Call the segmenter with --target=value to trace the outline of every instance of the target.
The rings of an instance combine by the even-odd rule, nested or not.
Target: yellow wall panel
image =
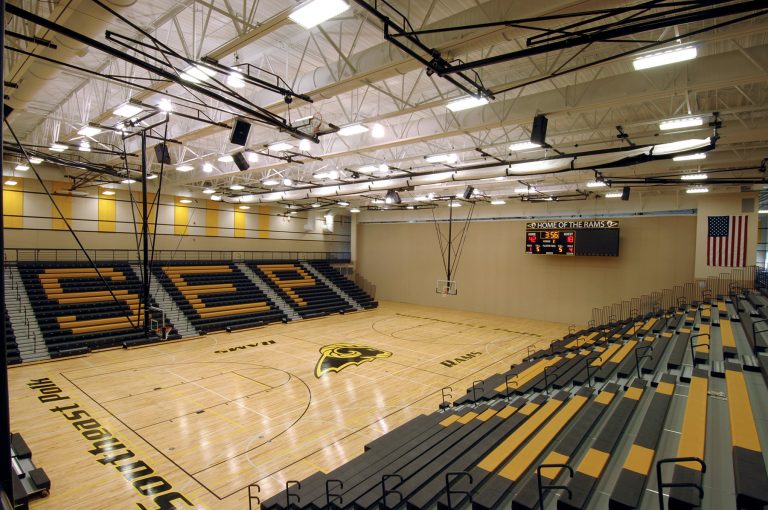
[[[234,237],[238,238],[242,238],[246,237],[246,214],[244,211],[234,210]]]
[[[181,204],[177,199],[174,209],[174,231],[175,235],[186,235],[189,218],[189,208],[185,204]]]
[[[218,209],[220,203],[211,201],[206,204],[206,235],[207,236],[215,237],[219,235],[219,213]]]
[[[258,226],[258,238],[263,239],[269,238],[270,218],[269,214],[270,210],[269,206],[263,205],[259,205]]]
[[[53,182],[49,187],[54,193],[53,198],[56,205],[59,209],[64,218],[68,221],[72,219],[72,197],[68,195],[58,195],[54,192],[71,189],[69,183],[61,182]],[[51,208],[52,228],[55,230],[67,230],[66,224],[57,211],[55,206],[51,203]]]
[[[14,186],[7,186],[3,183],[3,224],[4,228],[23,228],[23,190],[24,180],[18,177],[13,179],[18,183]]]
[[[116,202],[113,197],[100,195],[98,199],[98,232],[116,232]]]

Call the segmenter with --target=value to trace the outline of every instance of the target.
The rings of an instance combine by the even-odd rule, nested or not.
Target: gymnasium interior
[[[764,509],[768,507],[768,181],[768,3],[752,0],[3,0],[2,246],[4,327],[0,393],[0,506],[1,510],[578,509]]]

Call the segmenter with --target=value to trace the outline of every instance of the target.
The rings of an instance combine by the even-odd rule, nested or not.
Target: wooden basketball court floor
[[[436,410],[441,401],[441,388],[452,387],[453,398],[459,398],[473,382],[507,369],[526,355],[528,345],[544,346],[567,333],[567,325],[389,302],[383,302],[378,309],[231,333],[224,333],[140,348],[105,350],[81,357],[9,368],[12,431],[20,431],[33,452],[33,461],[47,472],[52,482],[51,496],[33,502],[32,509],[200,508],[204,509],[248,509],[248,485],[258,483],[262,501],[282,489],[287,480],[301,480],[318,470],[329,471],[362,453],[365,444],[416,416]],[[333,344],[354,344],[362,347],[342,347]]]

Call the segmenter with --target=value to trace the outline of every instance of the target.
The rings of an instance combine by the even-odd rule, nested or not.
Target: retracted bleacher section
[[[363,308],[368,309],[377,307],[378,303],[368,294],[365,291],[343,275],[327,261],[311,261],[310,264],[325,277],[348,295]]]
[[[297,262],[281,262],[248,262],[247,266],[265,282],[303,318],[317,317],[333,313],[351,311],[355,308],[328,286],[314,276]]]
[[[185,262],[156,262],[152,267],[153,273],[196,329],[202,333],[259,326],[283,320],[285,316],[265,294],[244,274],[231,262],[210,263],[193,263]]]
[[[97,263],[97,269],[86,263],[38,262],[33,263],[19,262],[18,269],[51,357],[56,357],[84,353],[91,349],[112,347],[144,337],[143,318],[140,308],[141,283],[127,262]],[[153,319],[159,321],[161,316],[153,314]]]
[[[474,383],[465,394],[428,415],[421,415],[368,444],[359,456],[327,473],[319,472],[301,481],[288,483],[285,490],[262,502],[262,509],[379,508],[436,509],[538,509],[544,496],[543,508],[578,509],[674,508],[679,509],[765,508],[768,503],[768,481],[763,444],[767,436],[768,411],[763,404],[768,398],[768,356],[760,353],[763,313],[768,312],[768,298],[739,291],[717,295],[574,332],[529,355],[507,371]],[[659,506],[659,475],[661,481],[663,506]],[[763,326],[768,340],[768,320]]]

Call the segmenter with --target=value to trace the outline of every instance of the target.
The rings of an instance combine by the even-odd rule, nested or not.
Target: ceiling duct
[[[19,84],[7,101],[15,110],[8,118],[12,121],[18,110],[25,110],[28,104],[33,101],[46,84],[55,79],[62,72],[59,66],[30,57],[26,57],[7,74],[5,80]],[[109,23],[115,19],[114,15],[87,0],[69,0],[61,3],[60,7],[54,11],[51,20],[70,29],[92,38],[102,35]],[[57,49],[46,47],[40,51],[40,56],[67,63],[77,56],[81,56],[87,52],[87,45],[60,35],[56,35],[51,38]],[[119,11],[136,4],[136,0],[103,0],[109,7]],[[53,35],[53,31],[46,31],[39,36],[47,38]]]

